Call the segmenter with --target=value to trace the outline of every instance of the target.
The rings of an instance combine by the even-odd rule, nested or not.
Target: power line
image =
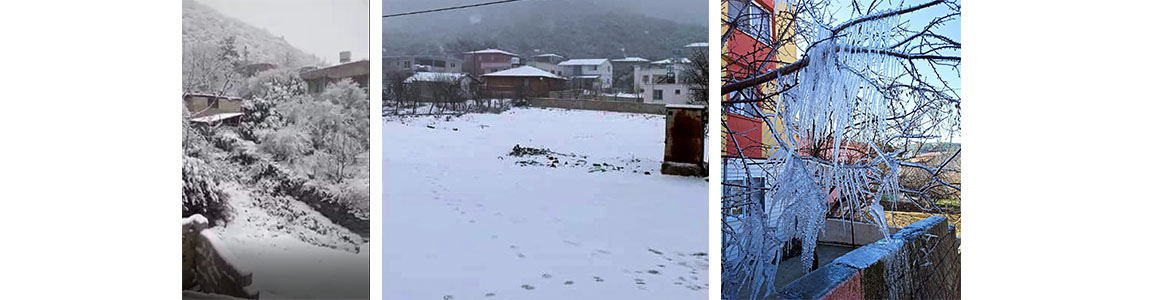
[[[410,15],[427,13],[443,11],[459,9],[474,7],[483,6],[513,2],[524,1],[522,0],[503,0],[501,1],[497,1],[474,4],[451,7],[441,8],[410,12],[385,15],[383,15],[382,18],[396,17]]]

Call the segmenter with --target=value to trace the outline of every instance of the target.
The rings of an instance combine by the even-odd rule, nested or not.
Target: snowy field
[[[707,182],[700,178],[661,175],[657,170],[663,155],[664,116],[622,113],[518,108],[499,114],[472,114],[459,117],[390,118],[384,123],[383,216],[384,235],[383,295],[389,299],[706,299],[709,291],[707,280]],[[548,150],[552,153],[518,157],[509,155],[516,145]]]
[[[220,238],[235,263],[244,270],[253,273],[253,289],[260,291],[261,299],[369,299],[369,272],[370,256],[368,243],[363,243],[361,237],[333,223],[304,203],[297,201],[261,203],[237,185],[229,185],[227,189],[234,212],[233,220],[225,226],[217,226],[210,229]]]

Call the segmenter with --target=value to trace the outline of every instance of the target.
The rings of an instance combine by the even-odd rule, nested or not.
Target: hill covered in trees
[[[444,12],[388,18],[383,20],[383,47],[385,55],[420,54],[455,54],[476,49],[490,47],[505,49],[526,56],[544,53],[555,53],[572,58],[637,56],[654,59],[670,57],[672,51],[692,42],[705,41],[707,37],[707,27],[701,23],[684,23],[647,16],[616,5],[600,4],[588,1],[549,0],[545,1],[528,1],[502,5]],[[425,8],[441,7],[451,1],[428,1],[426,5],[416,4],[385,9],[396,12]]]
[[[230,39],[241,59],[249,63],[270,63],[285,67],[296,67],[319,64],[321,60],[294,47],[282,38],[262,29],[224,15],[207,6],[191,0],[183,0],[183,19],[182,34],[184,49],[184,56],[188,55],[189,49],[206,45],[219,45],[224,41]]]

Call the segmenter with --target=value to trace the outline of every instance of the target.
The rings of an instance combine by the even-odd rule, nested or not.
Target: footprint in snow
[[[490,293],[486,293],[485,296],[486,297],[492,297],[496,295],[497,294],[493,293],[489,292]]]
[[[604,282],[604,279],[600,277],[596,276],[593,276],[593,278],[595,281],[596,282]]]
[[[456,298],[452,295],[446,295],[442,297],[444,298],[442,299],[446,300],[450,300]]]
[[[552,277],[552,275],[550,274],[544,273],[546,274],[542,274],[542,278],[548,279]]]
[[[521,287],[527,290],[531,290],[535,289],[535,287],[531,285],[525,284],[521,286]]]
[[[566,281],[565,280],[564,285],[571,285],[575,283],[572,281]]]

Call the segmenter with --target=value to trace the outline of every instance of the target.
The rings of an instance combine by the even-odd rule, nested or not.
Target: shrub
[[[275,131],[267,130],[261,133],[261,139],[260,150],[271,155],[278,161],[287,161],[299,157],[311,149],[311,143],[309,135],[294,127],[286,127]]]
[[[183,204],[183,218],[196,214],[200,214],[207,218],[213,225],[226,223],[229,219],[230,207],[227,202],[228,196],[219,188],[215,179],[207,170],[208,166],[200,159],[188,157],[184,157],[183,174],[183,192],[182,196]]]

